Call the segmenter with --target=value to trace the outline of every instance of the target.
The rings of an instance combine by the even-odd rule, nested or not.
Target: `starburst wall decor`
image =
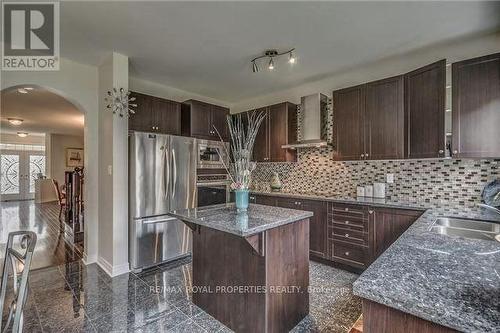
[[[136,99],[135,97],[130,97],[130,91],[128,91],[123,88],[118,89],[114,88],[106,93],[109,95],[105,97],[105,101],[108,103],[107,108],[112,110],[113,114],[117,114],[121,117],[125,116],[130,117],[130,114],[136,114],[133,108],[137,108],[137,104],[133,103]]]

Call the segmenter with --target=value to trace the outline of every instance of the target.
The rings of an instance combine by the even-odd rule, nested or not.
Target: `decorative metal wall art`
[[[134,97],[130,97],[130,91],[128,91],[123,88],[118,89],[113,88],[113,90],[107,92],[107,97],[106,95],[105,100],[108,104],[106,108],[112,110],[113,114],[117,114],[121,117],[125,116],[130,117],[130,114],[136,114],[133,108],[137,108],[137,104],[133,102],[137,99]]]

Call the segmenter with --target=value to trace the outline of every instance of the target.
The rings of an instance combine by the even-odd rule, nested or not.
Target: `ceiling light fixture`
[[[24,119],[14,118],[7,118],[9,123],[15,126],[18,126],[22,124],[23,120]]]
[[[251,60],[252,66],[252,71],[255,73],[259,71],[258,62],[258,60],[265,58],[269,59],[268,69],[270,70],[274,70],[275,68],[274,62],[274,58],[277,57],[288,54],[289,56],[288,62],[291,64],[295,64],[296,62],[296,58],[293,53],[295,49],[296,48],[293,48],[285,52],[280,53],[276,50],[273,49],[264,51],[264,54]]]
[[[26,132],[17,132],[17,134],[18,136],[23,138],[28,136],[28,133]]]

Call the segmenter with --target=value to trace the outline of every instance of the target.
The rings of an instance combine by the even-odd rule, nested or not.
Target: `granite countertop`
[[[470,332],[500,332],[500,242],[461,238],[442,235],[429,231],[430,227],[438,217],[451,216],[487,220],[500,223],[500,215],[486,209],[472,206],[468,207],[447,202],[409,201],[394,199],[361,199],[337,196],[279,193],[253,192],[261,194],[310,199],[319,199],[328,201],[400,208],[414,208],[426,210],[415,223],[370,266],[360,276],[353,285],[353,291],[356,295],[459,331]]]
[[[214,229],[244,237],[254,235],[266,230],[274,228],[314,216],[312,212],[253,204],[249,205],[247,212],[237,212],[235,204],[230,204],[215,205],[204,207],[172,211],[169,215],[184,221],[189,222]]]

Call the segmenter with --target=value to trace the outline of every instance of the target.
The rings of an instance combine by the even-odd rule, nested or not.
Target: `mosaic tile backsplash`
[[[374,182],[385,182],[387,173],[393,173],[395,178],[393,184],[386,184],[386,195],[391,198],[412,201],[439,201],[452,202],[464,205],[471,205],[481,201],[481,191],[486,183],[500,177],[499,169],[500,159],[490,160],[471,160],[433,159],[411,160],[371,161],[353,161],[339,162],[332,159],[332,147],[315,149],[304,149],[298,151],[298,161],[293,163],[258,163],[257,167],[252,176],[252,189],[259,191],[269,191],[269,183],[273,172],[277,172],[283,184],[282,192],[298,193],[331,196],[356,196],[356,186],[361,185],[368,185]]]

